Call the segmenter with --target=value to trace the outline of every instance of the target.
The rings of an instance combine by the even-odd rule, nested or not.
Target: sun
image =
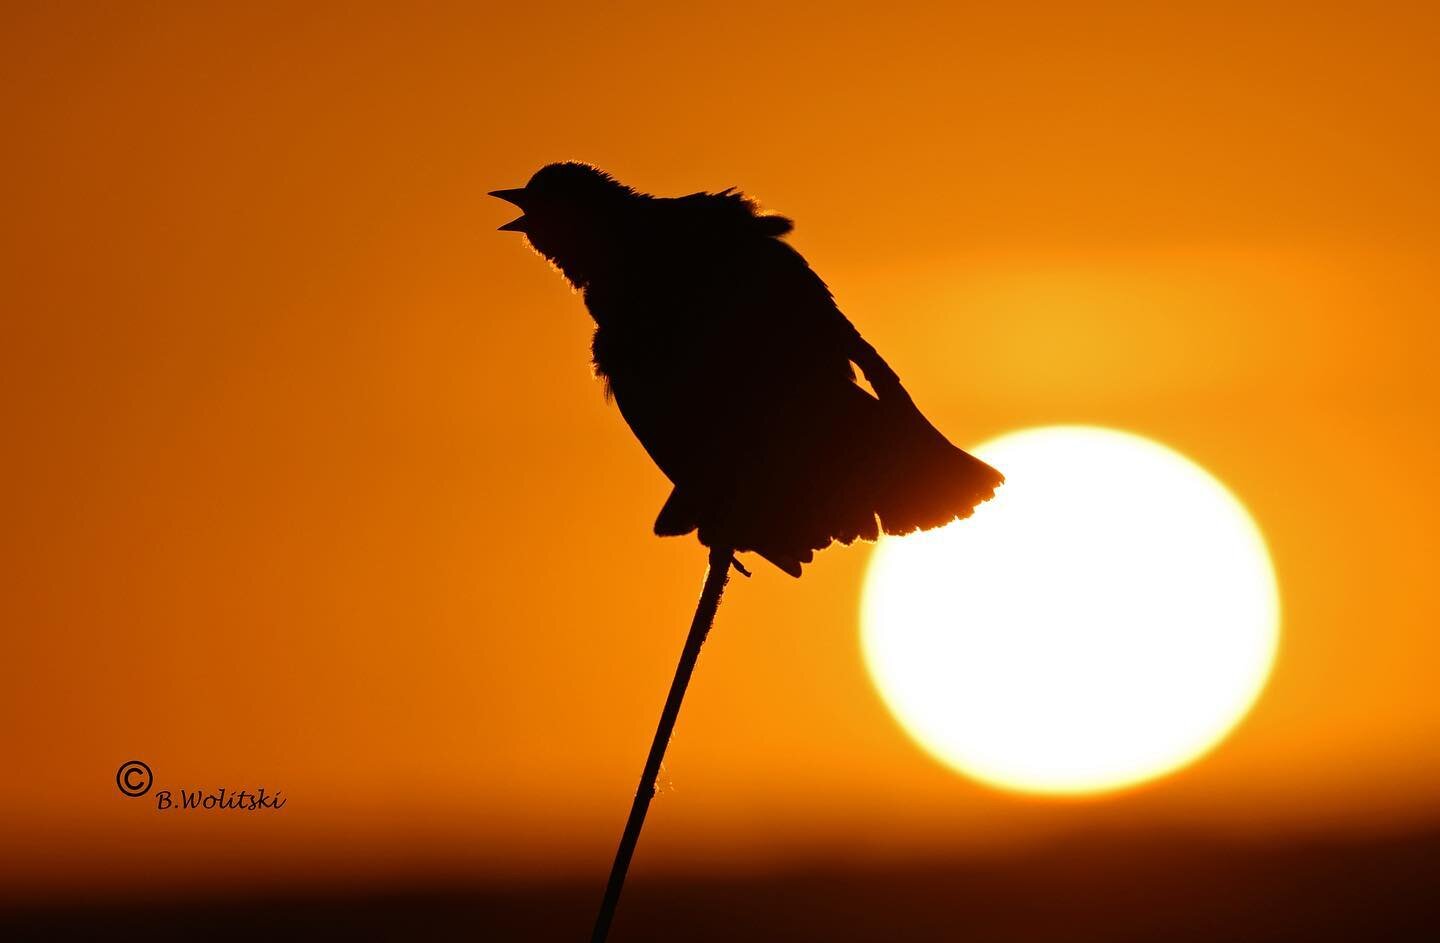
[[[867,666],[884,700],[908,733],[935,757],[960,772],[994,786],[1025,792],[1075,794],[1117,789],[1159,776],[1192,762],[1222,740],[1254,703],[1269,676],[1278,646],[1280,600],[1264,538],[1244,507],[1219,481],[1186,457],[1145,437],[1095,427],[1058,426],[1024,430],[992,440],[973,451],[1007,475],[1007,485],[971,518],[927,533],[882,540],[870,562],[862,602],[862,643]]]

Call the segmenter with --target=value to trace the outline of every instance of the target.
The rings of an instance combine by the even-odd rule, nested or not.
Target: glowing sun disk
[[[1031,792],[1080,793],[1117,788],[1164,774],[1194,760],[1222,740],[1252,706],[1270,673],[1278,642],[1279,606],[1274,574],[1263,538],[1243,506],[1223,485],[1189,459],[1148,439],[1094,427],[1066,426],[1026,430],[994,439],[974,451],[1008,476],[1003,490],[971,518],[928,533],[883,540],[870,562],[862,607],[862,637],[867,666],[886,703],[906,730],[928,751],[954,769],[993,785]]]

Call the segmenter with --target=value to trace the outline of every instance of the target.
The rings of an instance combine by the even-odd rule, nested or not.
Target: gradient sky
[[[872,690],[859,654],[857,607],[869,547],[828,550],[798,583],[765,567],[733,585],[688,697],[636,868],[756,868],[823,855],[882,858],[1005,846],[1091,828],[1199,827],[1239,831],[1404,828],[1440,813],[1437,440],[1440,28],[1425,5],[903,5],[776,9],[774,5],[108,4],[9,4],[0,16],[5,226],[0,227],[0,412],[5,430],[1,690],[6,761],[0,863],[5,893],[439,871],[603,874],[704,572],[698,545],[649,534],[667,486],[588,373],[588,315],[561,279],[500,225],[509,209],[484,196],[555,159],[588,159],[642,190],[668,195],[735,185],[798,222],[793,239],[938,426],[962,446],[1026,426],[1082,421],[1150,435],[1205,465],[1244,501],[1270,541],[1285,608],[1281,652],[1271,684],[1248,719],[1215,753],[1173,777],[1118,796],[1059,802],[995,793],[950,773],[911,744]],[[138,756],[165,786],[281,788],[291,802],[278,816],[162,816],[114,791],[115,767]]]

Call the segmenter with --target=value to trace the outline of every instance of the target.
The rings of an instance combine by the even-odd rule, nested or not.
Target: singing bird
[[[789,218],[763,213],[755,202],[733,188],[666,199],[640,193],[587,163],[563,162],[543,166],[524,187],[490,192],[524,211],[500,230],[519,232],[580,291],[596,325],[592,343],[593,367],[621,414],[673,487],[654,524],[656,535],[675,536],[696,532],[705,547],[752,551],[794,577],[828,544],[929,529],[969,515],[1005,480],[999,472],[949,442],[920,412],[895,373],[839,309],[829,289],[784,237],[793,227]],[[855,380],[858,366],[874,395]]]

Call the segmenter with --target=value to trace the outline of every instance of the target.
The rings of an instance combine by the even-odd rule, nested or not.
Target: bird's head
[[[578,285],[586,280],[586,272],[617,236],[627,207],[639,195],[594,166],[577,162],[561,162],[547,165],[535,173],[525,187],[492,191],[489,195],[514,203],[524,214],[498,228],[503,231],[522,232],[534,248],[555,263],[570,280]]]

